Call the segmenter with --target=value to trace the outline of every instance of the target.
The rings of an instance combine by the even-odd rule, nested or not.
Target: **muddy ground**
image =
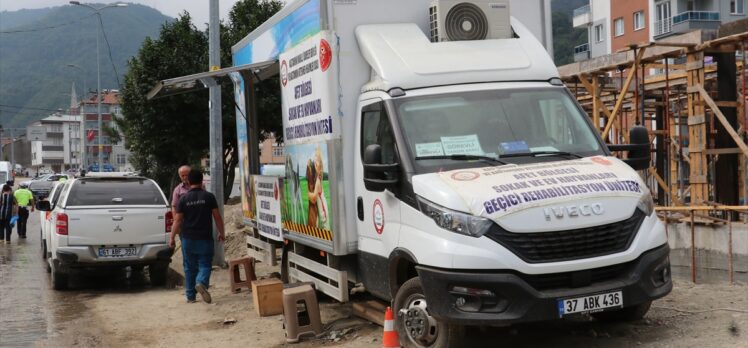
[[[340,304],[327,298],[321,297],[322,320],[326,327],[325,333],[297,344],[286,344],[280,315],[261,318],[255,312],[250,291],[245,290],[236,294],[230,293],[227,270],[215,269],[212,280],[213,303],[186,303],[178,277],[172,278],[172,288],[149,287],[144,274],[132,274],[135,283],[142,280],[143,286],[130,286],[120,289],[74,288],[65,298],[81,303],[79,314],[60,324],[58,331],[36,345],[43,347],[77,346],[82,347],[202,346],[217,347],[317,347],[324,346],[347,347],[381,347],[381,328],[352,316],[350,304]],[[606,324],[584,316],[564,320],[505,328],[472,329],[468,331],[469,346],[557,347],[748,347],[748,285],[694,284],[685,279],[676,279],[674,291],[665,298],[655,302],[647,317],[643,320],[624,324]],[[226,206],[228,239],[226,243],[227,259],[245,255],[243,231],[236,225],[238,205]],[[259,264],[257,272],[258,276],[268,275],[278,269]],[[172,263],[177,270],[181,269],[181,258],[177,256]],[[353,297],[353,301],[369,299],[362,297]]]

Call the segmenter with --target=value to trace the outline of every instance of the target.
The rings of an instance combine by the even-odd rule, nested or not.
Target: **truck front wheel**
[[[394,300],[396,326],[400,340],[404,347],[423,347],[436,348],[457,347],[464,337],[464,327],[438,321],[430,314],[419,276],[408,280],[398,290]]]

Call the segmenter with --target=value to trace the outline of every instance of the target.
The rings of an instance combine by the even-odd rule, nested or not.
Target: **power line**
[[[112,57],[111,48],[106,34],[104,28],[101,16],[101,14],[97,12],[98,13],[98,17],[100,24],[101,30],[105,40],[107,46],[109,58],[110,58],[110,62],[115,73],[115,77],[117,81],[118,88],[121,88],[121,84],[119,80],[118,73]]]
[[[59,110],[60,109],[51,109],[43,108],[27,107],[17,106],[2,104],[0,104],[0,108],[10,109],[29,110],[47,111],[51,111],[55,112]],[[11,110],[6,110],[9,111],[13,111]]]
[[[11,34],[31,32],[35,32],[58,28],[76,23],[93,15],[94,14],[90,14],[88,15],[69,22],[53,26],[44,27],[40,28],[28,29],[24,29],[4,31],[0,31],[0,34]]]

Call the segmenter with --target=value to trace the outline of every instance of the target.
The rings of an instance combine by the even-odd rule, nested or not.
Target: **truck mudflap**
[[[565,300],[579,299],[586,307],[585,298],[599,303],[592,312],[634,306],[665,296],[672,290],[669,259],[669,248],[666,244],[642,254],[639,258],[627,263],[582,271],[537,275],[528,275],[508,270],[449,270],[420,266],[416,267],[422,283],[431,314],[438,319],[454,324],[500,326],[524,322],[532,322],[556,319],[564,316]],[[601,302],[609,303],[614,298],[620,299],[621,303],[616,302],[615,306],[602,309]]]

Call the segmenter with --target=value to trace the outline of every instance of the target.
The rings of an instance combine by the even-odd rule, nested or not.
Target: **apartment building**
[[[573,28],[582,28],[587,30],[587,43],[579,45],[574,48],[574,61],[580,61],[605,55],[611,53],[610,24],[611,26],[611,0],[590,0],[588,5],[583,6],[574,10],[573,15]]]
[[[27,127],[44,127],[46,130],[46,141],[31,141],[31,167],[37,170],[42,168],[46,168],[56,172],[60,172],[72,168],[79,168],[81,164],[81,116],[58,113],[55,113],[45,118],[35,122],[30,123]]]
[[[684,33],[698,29],[715,32],[721,24],[745,18],[746,14],[746,0],[649,0],[649,5],[652,16],[652,39],[657,40],[670,36]]]
[[[651,36],[650,9],[649,4],[650,0],[612,0],[610,5],[611,11],[611,46],[612,52],[616,52],[621,49],[625,48],[632,44],[636,44],[651,41]]]
[[[102,145],[104,167],[106,170],[107,164],[112,166],[113,171],[127,171],[133,168],[129,160],[130,155],[129,151],[125,148],[125,140],[113,118],[121,116],[121,109],[118,90],[102,90],[101,108],[102,120],[101,146]],[[98,113],[98,107],[96,98],[96,94],[91,94],[82,100],[79,108],[83,124],[81,131],[81,135],[85,142],[83,149],[83,165],[87,168],[93,166],[98,163],[99,140]],[[114,142],[110,136],[111,132],[115,132],[119,134],[121,139]]]

